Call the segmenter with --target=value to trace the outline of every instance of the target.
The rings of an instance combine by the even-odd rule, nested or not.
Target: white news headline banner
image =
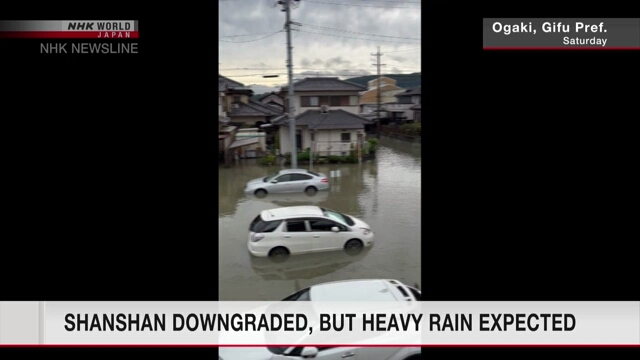
[[[14,329],[24,329],[23,318],[35,327],[39,344],[76,345],[206,345],[230,346],[255,345],[386,345],[409,346],[456,345],[640,345],[640,302],[359,302],[321,303],[301,301],[297,302],[41,302],[43,306],[33,307],[31,315],[0,317],[0,344],[33,344],[33,337],[21,339],[13,335],[8,342],[2,339]],[[231,316],[230,325],[242,325],[242,329],[219,329],[218,318],[203,329],[203,320],[214,316]],[[252,319],[255,326],[292,325],[291,331],[251,329]],[[321,314],[326,314],[333,326],[343,329],[322,329]],[[0,302],[0,310],[5,309],[10,305]],[[40,317],[40,321],[34,321],[33,314]],[[291,319],[285,318],[285,314],[291,314]]]

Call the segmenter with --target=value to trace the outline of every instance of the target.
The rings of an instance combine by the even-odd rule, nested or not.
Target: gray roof
[[[244,87],[244,84],[238,82],[225,77],[219,74],[219,91],[223,91],[227,88]]]
[[[229,149],[231,149],[235,148],[249,145],[259,143],[259,138],[255,137],[251,138],[247,138],[235,140],[229,147]]]
[[[418,88],[409,89],[401,93],[399,93],[395,95],[396,97],[401,96],[406,96],[421,95],[421,87],[416,87]]]
[[[282,96],[275,92],[269,92],[258,96],[256,100],[262,100],[268,97],[268,96],[272,96],[272,95],[277,97],[282,98]],[[294,88],[295,90],[295,87]]]
[[[326,113],[323,113],[319,110],[308,110],[303,113],[296,116],[296,125],[307,126],[311,129],[360,129],[364,128],[364,124],[370,124],[372,121],[362,116],[339,109],[340,110],[330,110]],[[275,119],[272,119],[272,124],[277,125],[288,125],[288,118],[285,116],[281,116]]]
[[[366,86],[343,80],[341,80],[337,77],[317,77],[315,78],[306,78],[298,81],[293,84],[294,91],[362,91],[367,89]],[[288,85],[283,87],[282,88],[282,92],[288,90]]]
[[[239,109],[232,109],[231,113],[227,114],[231,117],[244,116],[273,116],[281,114],[282,112],[271,106],[266,105],[254,100],[250,99],[248,103],[236,102],[235,104],[239,104]]]

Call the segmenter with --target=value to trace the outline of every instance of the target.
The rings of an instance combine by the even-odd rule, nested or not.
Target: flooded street
[[[314,165],[313,170],[330,176],[331,171],[340,170],[340,178],[330,178],[331,188],[327,191],[322,191],[311,197],[304,194],[274,194],[262,199],[243,194],[243,188],[248,180],[272,174],[279,170],[281,166],[262,166],[255,160],[243,160],[230,167],[219,166],[219,301],[274,301],[281,300],[293,292],[318,283],[349,279],[382,278],[399,280],[408,285],[421,287],[421,174],[420,148],[404,142],[384,138],[380,141],[376,159],[360,164],[332,164]],[[290,256],[286,261],[277,263],[267,258],[252,257],[247,250],[248,225],[262,210],[295,205],[317,205],[355,216],[370,224],[375,235],[374,246],[354,255],[339,251]],[[310,166],[299,164],[302,169]]]

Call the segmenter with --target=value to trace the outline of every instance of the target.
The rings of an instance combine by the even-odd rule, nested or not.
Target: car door
[[[282,245],[288,248],[291,254],[309,252],[313,250],[313,238],[311,232],[308,231],[306,219],[287,219],[283,227],[282,234]]]
[[[312,176],[305,174],[291,174],[291,186],[292,192],[304,192],[309,185],[311,185]]]
[[[291,192],[291,174],[283,174],[273,179],[277,181],[276,183],[271,183],[269,192],[272,193],[284,193]]]
[[[346,226],[343,225],[329,219],[321,218],[308,218],[309,228],[313,242],[313,251],[325,251],[329,250],[342,249],[347,240],[346,235],[348,235]],[[333,227],[337,227],[341,230],[338,233],[331,230]]]

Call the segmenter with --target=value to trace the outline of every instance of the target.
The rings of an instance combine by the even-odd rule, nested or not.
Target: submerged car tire
[[[344,247],[346,250],[350,250],[359,249],[363,248],[363,243],[361,240],[357,239],[352,239],[346,242]]]
[[[305,193],[309,196],[315,196],[318,190],[314,186],[310,186],[305,189]]]
[[[266,197],[267,193],[267,191],[263,189],[259,189],[254,192],[254,195],[259,198],[263,198]]]
[[[269,255],[269,257],[283,257],[289,255],[290,252],[289,251],[287,248],[279,246],[280,247],[276,247],[270,250]]]

